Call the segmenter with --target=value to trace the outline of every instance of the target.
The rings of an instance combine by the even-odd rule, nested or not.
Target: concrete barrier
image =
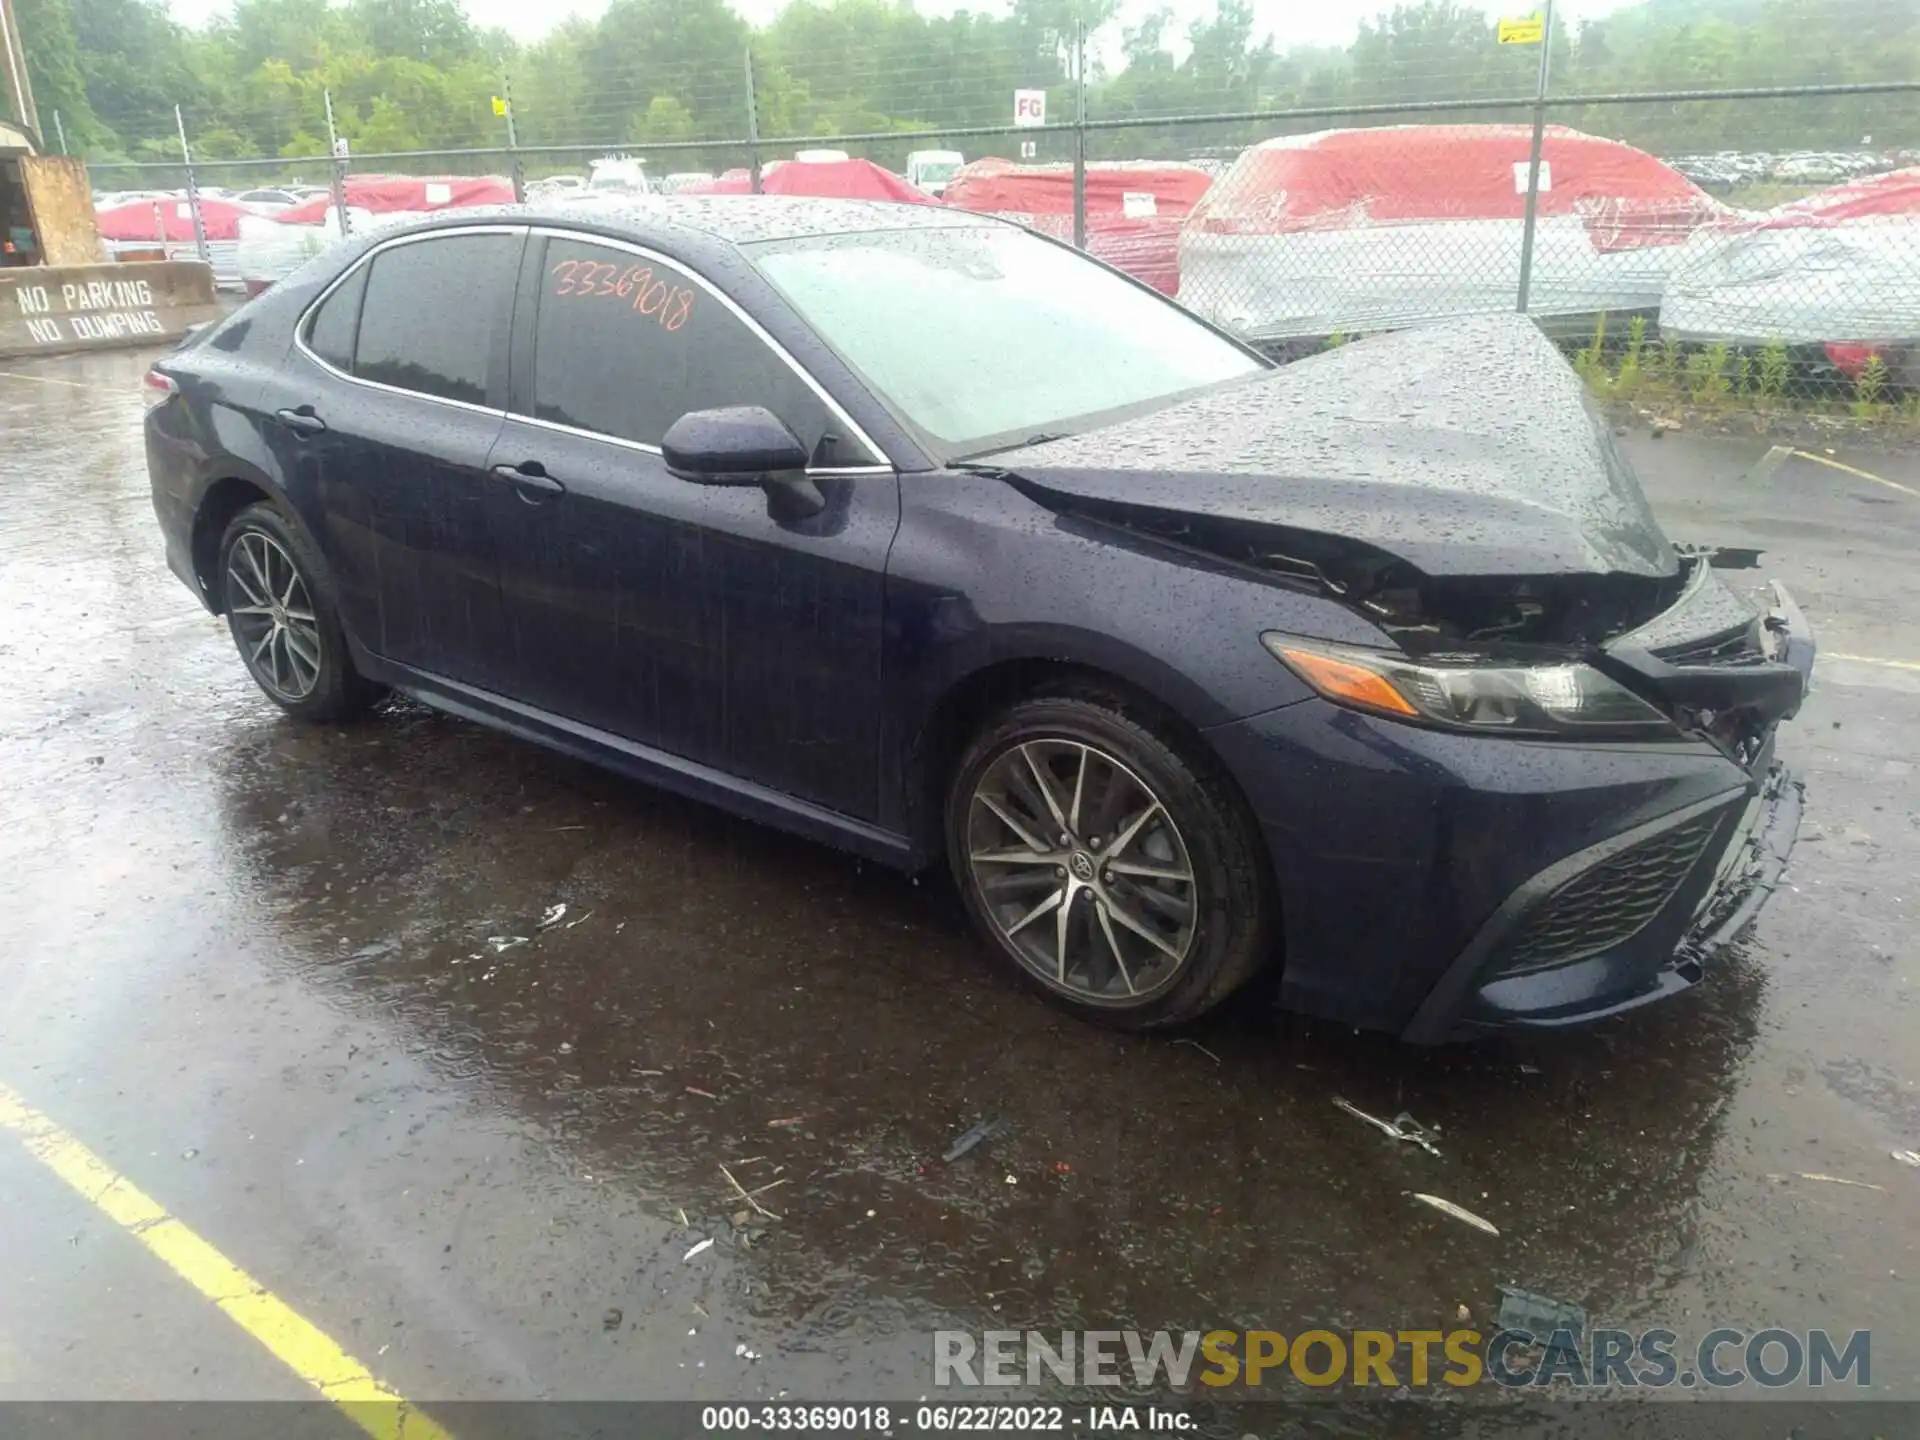
[[[0,357],[160,344],[181,337],[189,327],[219,318],[223,311],[216,299],[211,269],[197,262],[156,261],[76,266],[40,266],[0,269]]]

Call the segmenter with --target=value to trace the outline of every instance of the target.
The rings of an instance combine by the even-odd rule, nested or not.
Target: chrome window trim
[[[635,242],[549,224],[529,226],[530,234],[601,246],[630,253],[673,269],[712,296],[779,358],[826,407],[830,415],[848,428],[849,435],[873,455],[883,457],[887,454],[846,411],[824,386],[740,305],[684,263]],[[659,455],[659,447],[560,424],[515,412],[514,419],[612,441]],[[895,465],[878,463],[874,465],[809,468],[809,475],[865,474],[894,473]]]
[[[318,355],[307,343],[307,336],[317,312],[354,273],[371,263],[381,253],[404,245],[453,236],[495,234],[526,236],[530,226],[508,224],[485,224],[432,230],[394,236],[373,246],[337,276],[303,311],[294,329],[294,347],[328,374],[351,384],[390,394],[404,396],[487,416],[504,417],[510,412],[503,408],[481,405],[361,378],[340,370]]]

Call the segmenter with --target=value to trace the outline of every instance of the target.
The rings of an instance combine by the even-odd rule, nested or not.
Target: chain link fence
[[[222,284],[263,283],[340,232],[451,203],[696,187],[731,173],[748,188],[803,150],[844,155],[904,174],[915,152],[960,151],[968,163],[936,182],[946,203],[1004,216],[1083,247],[1283,361],[1367,334],[1491,313],[1523,311],[1559,340],[1596,389],[1625,398],[1705,404],[1809,402],[1873,418],[1920,413],[1920,80],[1737,91],[1612,95],[1533,94],[1441,101],[815,136],[761,134],[743,74],[738,133],[664,143],[559,145],[94,166],[100,189],[133,193],[134,222],[113,208],[116,252],[205,253]],[[414,182],[413,198],[369,210],[355,199],[384,178]],[[1860,142],[1836,151],[1805,138],[1858,130]],[[306,224],[289,242],[280,215]],[[278,242],[269,264],[248,261]]]

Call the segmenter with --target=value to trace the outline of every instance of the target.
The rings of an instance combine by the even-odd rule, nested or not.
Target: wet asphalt
[[[1485,1325],[1506,1282],[1584,1304],[1599,1324],[1872,1329],[1874,1392],[1920,1398],[1920,1175],[1889,1152],[1920,1148],[1915,744],[1920,732],[1920,451],[1835,446],[1842,469],[1794,457],[1749,480],[1766,439],[1623,436],[1674,539],[1762,550],[1758,571],[1794,587],[1824,646],[1815,692],[1780,749],[1807,782],[1807,823],[1787,881],[1749,938],[1690,996],[1588,1032],[1425,1051],[1269,1012],[1254,996],[1179,1038],[1124,1038],[1066,1020],[989,969],[944,882],[906,879],[679,801],[408,703],[341,730],[287,722],[247,680],[225,632],[166,570],[146,490],[135,353],[8,363],[0,391],[0,1077],[412,1399],[925,1396],[934,1328],[1450,1328],[1461,1305]],[[0,1134],[0,1398],[296,1398],[305,1388],[151,1256]],[[1388,1139],[1333,1107],[1332,1097],[1437,1129],[1439,1159]],[[1409,1190],[1441,1194],[1496,1223],[1497,1240],[1410,1201]],[[940,1158],[955,1136],[985,1118],[1005,1128],[958,1162]],[[771,1219],[739,1201],[721,1165],[759,1196]]]

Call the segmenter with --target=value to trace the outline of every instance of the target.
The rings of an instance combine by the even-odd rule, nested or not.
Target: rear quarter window
[[[362,302],[367,282],[368,268],[363,265],[355,269],[347,278],[318,308],[310,321],[306,338],[309,348],[326,363],[342,371],[351,371]]]

